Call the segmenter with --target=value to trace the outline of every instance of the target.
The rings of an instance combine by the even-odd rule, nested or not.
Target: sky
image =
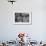
[[[6,0],[0,0],[0,38],[1,42],[3,40],[15,40],[19,32],[25,32],[31,35],[30,38],[31,36],[32,40],[34,40],[41,41],[41,40],[45,41],[46,39],[46,1],[44,0],[31,0],[33,1],[29,0],[17,0],[16,3],[13,4],[13,5]],[[32,25],[14,25],[14,24],[12,20],[14,20],[13,17],[14,17],[14,13],[20,11],[24,12],[22,11],[27,12],[27,10],[25,10],[25,8],[28,9],[29,13],[31,9],[29,8],[32,8]],[[33,4],[30,3],[31,1],[32,3]],[[23,4],[23,2],[24,2],[24,3]],[[25,7],[25,5],[26,5],[26,6]]]

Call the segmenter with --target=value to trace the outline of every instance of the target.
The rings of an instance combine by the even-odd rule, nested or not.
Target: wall
[[[18,32],[26,32],[30,34],[32,39],[37,40],[37,41],[44,40],[42,41],[46,40],[46,35],[45,37],[46,33],[46,5],[45,7],[46,3],[45,4],[46,1],[44,0],[32,0],[32,19],[32,25],[14,25],[12,22],[12,18],[15,12],[16,6],[19,7],[19,4],[20,6],[23,1],[25,2],[27,2],[25,4],[28,2],[30,4],[29,2],[31,2],[30,0],[29,1],[27,0],[24,1],[25,0],[17,0],[17,1],[13,6],[12,4],[7,2],[7,0],[0,0],[0,40],[8,40],[15,39],[17,36]],[[29,6],[30,8],[31,6],[29,4]],[[24,5],[22,6],[26,7]]]

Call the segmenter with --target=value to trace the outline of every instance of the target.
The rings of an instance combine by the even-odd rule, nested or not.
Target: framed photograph
[[[14,17],[14,24],[18,24],[17,25],[19,24],[20,25],[23,24],[21,25],[26,24],[32,24],[32,17],[31,13],[27,12],[15,12]]]

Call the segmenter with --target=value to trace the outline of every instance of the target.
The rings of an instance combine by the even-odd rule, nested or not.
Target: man
[[[23,22],[29,22],[29,14],[23,13],[22,12]]]
[[[15,18],[15,22],[22,22],[22,17],[21,13],[16,13]]]

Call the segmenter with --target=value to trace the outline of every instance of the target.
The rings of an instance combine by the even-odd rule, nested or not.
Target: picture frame
[[[15,12],[13,19],[13,24],[16,25],[32,25],[32,12]],[[18,18],[18,19],[17,20],[17,18]]]

